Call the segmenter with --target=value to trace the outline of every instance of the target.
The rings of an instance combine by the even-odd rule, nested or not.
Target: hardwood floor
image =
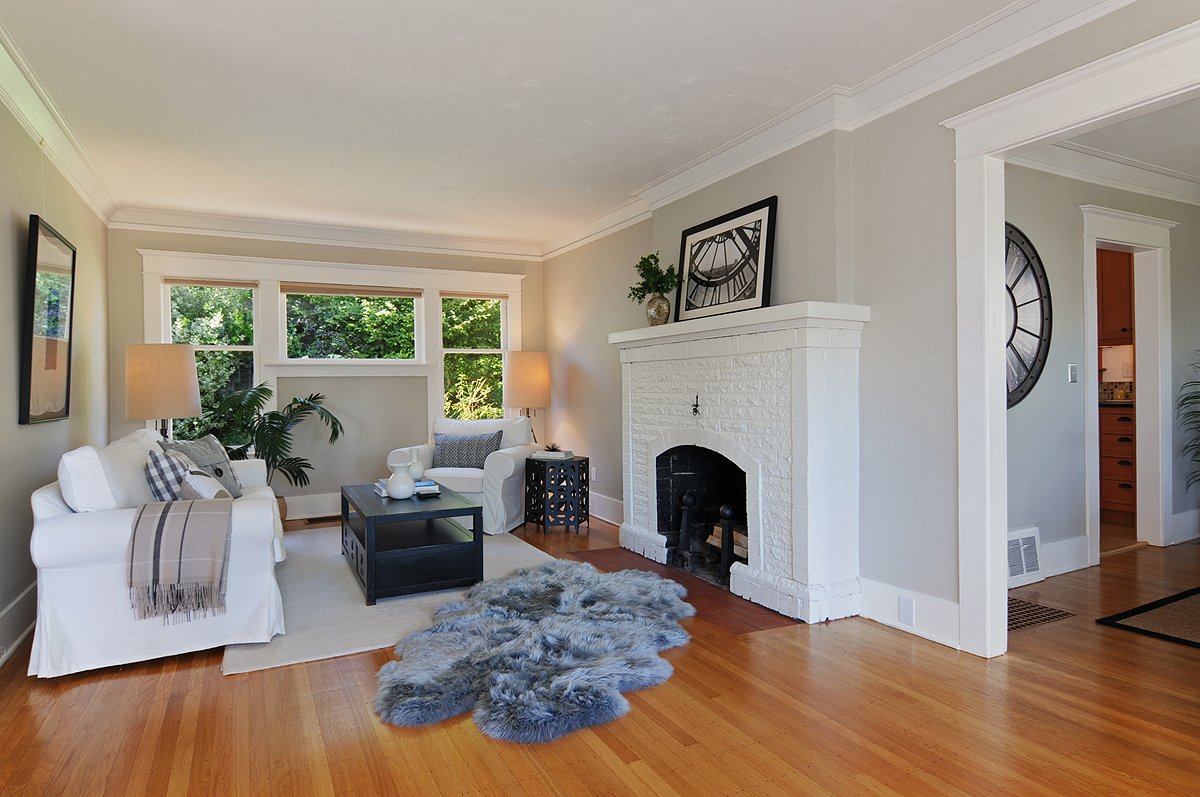
[[[665,653],[676,673],[662,686],[628,694],[632,709],[625,717],[547,745],[525,746],[491,740],[464,715],[428,728],[403,729],[381,724],[371,711],[376,671],[390,656],[386,650],[229,677],[220,675],[220,649],[46,681],[26,677],[28,642],[0,669],[0,793],[7,795],[261,794],[266,795],[855,795],[859,794],[958,795],[1193,795],[1200,780],[1200,650],[1097,625],[1093,619],[1200,584],[1200,545],[1191,543],[1168,549],[1146,548],[1106,557],[1102,565],[1015,590],[1016,596],[1075,612],[1077,616],[1011,634],[1008,655],[985,661],[860,618],[732,633],[700,617],[685,621],[693,641]],[[595,521],[590,533],[519,531],[519,536],[557,555],[615,547],[616,529]]]

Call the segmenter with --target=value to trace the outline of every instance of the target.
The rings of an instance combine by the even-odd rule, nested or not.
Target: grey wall
[[[337,493],[342,485],[369,483],[387,477],[386,456],[393,449],[427,442],[427,399],[425,379],[416,377],[282,377],[277,380],[280,405],[294,398],[319,393],[327,396],[323,406],[335,414],[344,426],[344,433],[335,444],[329,445],[329,430],[314,415],[295,428],[293,454],[308,458],[315,467],[309,472],[310,484],[305,488],[291,487],[283,476],[276,476],[271,485],[281,495]]]
[[[1045,374],[1026,399],[1008,412],[1009,498],[1010,526],[1039,525],[1043,540],[1052,541],[1085,534],[1083,493],[1085,486],[1083,383],[1066,383],[1066,363],[1083,363],[1083,269],[1096,267],[1083,260],[1083,216],[1079,206],[1089,204],[1177,222],[1171,233],[1171,263],[1173,395],[1177,395],[1180,385],[1195,374],[1188,366],[1200,345],[1200,311],[1194,298],[1200,294],[1200,207],[1103,187],[1013,165],[1006,166],[1006,216],[1031,238],[1043,259],[1050,281],[1054,312],[1051,348]],[[1177,436],[1172,445],[1176,458],[1173,491],[1176,514],[1200,507],[1200,493],[1185,491],[1187,467],[1178,453],[1183,441]]]
[[[619,351],[607,342],[608,333],[647,326],[645,309],[626,297],[630,286],[638,280],[634,264],[652,249],[650,221],[645,221],[547,261],[545,265],[545,322],[547,346],[551,353],[552,405],[546,431],[546,440],[557,442],[564,448],[589,457],[591,466],[597,470],[597,479],[590,487],[591,493],[622,501],[621,378]],[[593,501],[592,511],[599,517],[618,523],[624,518],[603,515],[608,502]]]
[[[0,206],[5,212],[0,228],[0,267],[6,276],[0,295],[0,346],[4,388],[0,393],[0,447],[4,452],[5,465],[0,471],[0,506],[5,507],[0,528],[0,611],[20,596],[37,578],[28,552],[32,522],[29,498],[34,489],[55,480],[58,460],[63,452],[86,443],[107,443],[106,341],[107,331],[107,243],[105,227],[5,107],[0,107]],[[72,358],[70,417],[64,420],[24,426],[17,424],[23,291],[29,216],[39,214],[77,248]],[[7,645],[30,625],[34,617],[34,591],[0,618],[0,645]]]

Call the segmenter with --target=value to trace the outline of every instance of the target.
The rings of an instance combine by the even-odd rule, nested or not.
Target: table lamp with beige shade
[[[549,358],[547,352],[529,351],[509,351],[505,354],[503,373],[503,407],[525,410],[532,416],[532,410],[551,406]]]
[[[200,416],[202,411],[199,392],[195,351],[191,344],[127,344],[126,351],[126,420],[155,420],[164,439],[168,437],[170,419]]]

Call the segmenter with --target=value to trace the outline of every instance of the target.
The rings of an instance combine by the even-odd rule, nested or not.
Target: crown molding
[[[1060,143],[1006,159],[1009,163],[1093,184],[1187,204],[1200,206],[1200,178],[1183,174],[1069,142]]]
[[[252,239],[301,243],[515,260],[540,261],[542,257],[540,248],[534,244],[406,232],[377,230],[158,210],[125,208],[115,213],[109,224],[110,229],[131,230]]]
[[[64,121],[46,92],[40,84],[4,26],[0,22],[0,101],[13,115],[34,141],[38,142],[43,153],[63,175],[83,200],[106,223],[119,206],[111,191],[87,156],[85,151]]]
[[[648,203],[639,198],[634,198],[617,208],[567,234],[550,240],[541,246],[543,261],[558,256],[651,218],[651,209]]]

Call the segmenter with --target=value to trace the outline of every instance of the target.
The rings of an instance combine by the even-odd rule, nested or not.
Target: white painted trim
[[[957,351],[959,527],[959,644],[963,650],[987,657],[1001,655],[1007,648],[1007,459],[1005,363],[1004,204],[1003,160],[979,156],[956,162],[956,187],[958,199],[957,258]]]
[[[969,406],[972,401],[1004,396],[1004,372],[979,365],[1003,352],[1003,324],[977,321],[971,314],[994,310],[996,294],[1003,290],[1000,243],[1004,220],[1002,157],[1161,108],[1200,95],[1200,23],[1194,23],[947,120],[943,124],[955,130],[957,151],[956,222],[958,290],[959,478],[960,524],[959,579],[963,629],[985,629],[986,655],[1002,653],[1007,632],[995,626],[995,616],[1003,604],[1006,591],[1001,583],[992,583],[990,562],[979,552],[1007,535],[1007,478],[1003,471],[988,478],[989,452],[1005,448],[1007,428],[1004,412]],[[975,640],[964,640],[963,648],[974,652]],[[963,424],[963,417],[974,417],[978,424]],[[968,516],[979,525],[963,526]]]
[[[941,122],[956,133],[957,156],[961,159],[982,155],[1009,156],[1182,102],[1200,95],[1200,88],[1192,78],[1200,59],[1200,22],[1195,22]]]
[[[34,581],[0,612],[0,665],[7,661],[17,648],[34,629],[37,609],[36,600],[36,581]]]
[[[1138,471],[1136,521],[1139,539],[1158,546],[1166,545],[1167,526],[1172,513],[1173,434],[1171,344],[1170,230],[1178,223],[1098,206],[1081,206],[1084,216],[1085,361],[1088,408],[1098,405],[1098,366],[1095,360],[1096,343],[1096,250],[1101,242],[1134,249],[1135,357],[1137,364],[1137,383],[1135,409]],[[1093,425],[1091,411],[1085,423],[1088,489],[1087,530],[1090,541],[1090,563],[1099,563],[1099,464],[1098,421]]]
[[[956,649],[960,649],[960,610],[958,604],[928,595],[899,588],[882,582],[860,577],[861,597],[861,616],[869,619]],[[898,618],[898,600],[901,596],[912,600],[914,605],[914,625],[902,624]]]
[[[591,490],[589,496],[589,509],[591,517],[619,526],[623,523],[624,513],[623,501]]]
[[[390,230],[378,230],[327,225],[232,217],[183,212],[132,208],[123,208],[114,214],[109,225],[111,229],[130,230],[304,243],[309,244],[391,250],[530,261],[542,260],[540,248],[533,244]]]
[[[1099,562],[1089,562],[1089,538],[1086,534],[1062,540],[1042,544],[1039,561],[1042,570],[1043,576],[1047,578],[1085,568]]]
[[[1066,142],[1060,143],[1008,158],[1006,162],[1067,178],[1116,189],[1193,205],[1200,205],[1200,182],[1189,177],[1107,153]]]
[[[1200,538],[1200,508],[1173,515],[1170,519],[1171,521],[1166,537],[1166,544],[1171,545],[1179,544]]]

